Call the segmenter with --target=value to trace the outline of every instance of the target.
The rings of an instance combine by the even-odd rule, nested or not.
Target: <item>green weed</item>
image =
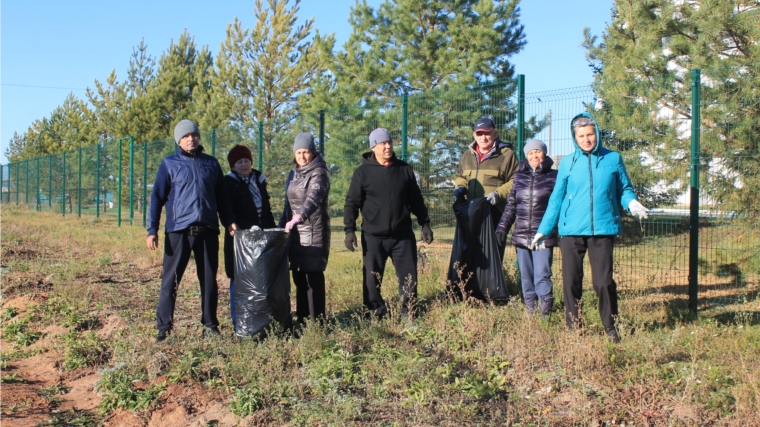
[[[1,318],[3,322],[7,322],[18,314],[18,309],[14,307],[8,307],[2,311],[2,313]]]
[[[65,349],[64,354],[63,367],[67,370],[73,370],[81,367],[90,366],[94,366],[105,362],[110,355],[110,350],[107,342],[99,337],[91,331],[84,333],[80,333],[75,331],[71,331],[62,337]]]
[[[18,375],[18,372],[13,372],[13,373],[0,377],[0,382],[3,383],[27,383],[27,380],[23,378]]]
[[[239,388],[236,388],[232,399],[227,408],[236,415],[243,417],[251,415],[263,407],[263,402],[264,400],[261,391],[254,387],[243,387]]]
[[[133,378],[126,370],[116,368],[104,372],[101,378],[96,384],[96,389],[102,396],[99,407],[103,413],[107,413],[117,409],[124,409],[135,411],[147,409],[153,402],[165,392],[165,383],[157,384],[152,385],[143,390],[135,389],[134,384],[137,380]]]
[[[102,421],[100,417],[90,412],[82,410],[73,409],[71,410],[63,411],[55,410],[51,411],[52,417],[41,423],[36,424],[39,426],[44,426],[67,427],[73,426],[80,427],[93,427],[102,425]]]

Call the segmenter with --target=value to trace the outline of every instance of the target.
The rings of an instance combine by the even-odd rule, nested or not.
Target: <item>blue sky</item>
[[[85,100],[86,87],[92,87],[95,78],[103,82],[114,68],[120,81],[125,78],[132,49],[144,38],[151,55],[158,57],[172,39],[176,40],[186,28],[199,46],[208,45],[214,57],[225,37],[226,27],[237,16],[247,28],[253,26],[253,0],[228,0],[217,2],[194,0],[154,0],[108,1],[80,0],[73,2],[46,0],[4,0],[0,7],[0,83],[0,163],[7,163],[4,153],[14,132],[24,133],[34,120],[48,116],[70,92]],[[557,0],[522,0],[521,5],[521,22],[525,27],[527,46],[512,58],[518,73],[526,75],[526,93],[588,85],[593,78],[581,47],[583,27],[590,27],[593,34],[600,35],[610,19],[613,0],[586,0],[582,3]],[[334,33],[340,47],[352,31],[347,19],[355,0],[301,0],[299,20],[314,17],[314,26],[323,34]],[[381,0],[366,0],[370,5],[378,6]]]

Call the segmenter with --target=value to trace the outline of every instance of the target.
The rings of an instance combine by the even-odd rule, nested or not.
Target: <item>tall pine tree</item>
[[[612,21],[600,39],[587,32],[585,44],[590,65],[597,71],[595,85],[604,108],[595,113],[611,144],[623,153],[633,181],[653,205],[672,203],[676,195],[685,191],[689,183],[691,106],[691,69],[702,69],[701,143],[701,186],[709,199],[727,209],[760,212],[760,155],[758,151],[760,107],[757,102],[760,89],[760,5],[755,0],[701,0],[685,2],[670,0],[616,0],[612,15]]]

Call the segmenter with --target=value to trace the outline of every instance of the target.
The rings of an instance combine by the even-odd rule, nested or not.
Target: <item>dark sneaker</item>
[[[608,340],[613,343],[618,343],[620,342],[620,338],[616,330],[617,329],[611,328],[613,329],[608,329],[606,332]]]
[[[170,331],[168,330],[159,330],[157,335],[156,342],[157,343],[163,342],[164,341],[168,338]]]
[[[552,297],[546,297],[542,299],[540,313],[542,318],[549,318],[551,314],[554,298]]]
[[[217,337],[222,335],[216,326],[213,327],[204,327],[203,331],[202,332],[202,338],[207,339],[205,338]]]
[[[532,316],[535,311],[536,306],[538,299],[537,295],[535,293],[531,294],[527,294],[524,296],[524,300],[527,310],[527,312],[528,316]]]

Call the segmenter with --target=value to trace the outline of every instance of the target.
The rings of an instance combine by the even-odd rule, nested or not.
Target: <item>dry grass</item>
[[[154,344],[154,313],[160,277],[160,254],[145,250],[143,229],[69,218],[2,206],[2,276],[3,301],[25,294],[30,302],[16,318],[3,321],[4,330],[21,316],[29,321],[29,331],[57,325],[74,331],[84,318],[96,332],[108,324],[121,324],[108,341],[111,358],[100,366],[104,396],[128,396],[142,423],[177,399],[172,397],[173,383],[200,388],[221,399],[239,418],[240,425],[268,424],[303,425],[752,425],[760,412],[760,327],[748,316],[727,317],[720,311],[706,311],[697,319],[690,319],[683,307],[684,295],[678,286],[652,293],[644,271],[640,280],[628,279],[620,306],[621,344],[610,344],[603,338],[592,292],[586,294],[585,330],[568,332],[561,323],[561,286],[557,286],[556,312],[548,322],[528,317],[520,301],[497,307],[474,302],[455,304],[436,297],[443,291],[449,254],[431,250],[427,269],[420,277],[420,316],[411,322],[399,317],[394,272],[389,268],[383,293],[392,300],[392,315],[384,321],[369,321],[361,315],[361,254],[348,252],[335,244],[327,273],[328,321],[324,324],[309,323],[298,339],[285,334],[260,342],[232,342],[225,280],[221,275],[219,312],[224,339],[201,341],[199,330],[199,296],[194,271],[188,271],[179,292],[175,331],[166,344]],[[24,349],[5,346],[4,364],[28,356]],[[63,340],[51,341],[47,348],[62,363],[65,356]],[[127,379],[128,391],[111,385]],[[116,408],[100,406],[107,416]]]

